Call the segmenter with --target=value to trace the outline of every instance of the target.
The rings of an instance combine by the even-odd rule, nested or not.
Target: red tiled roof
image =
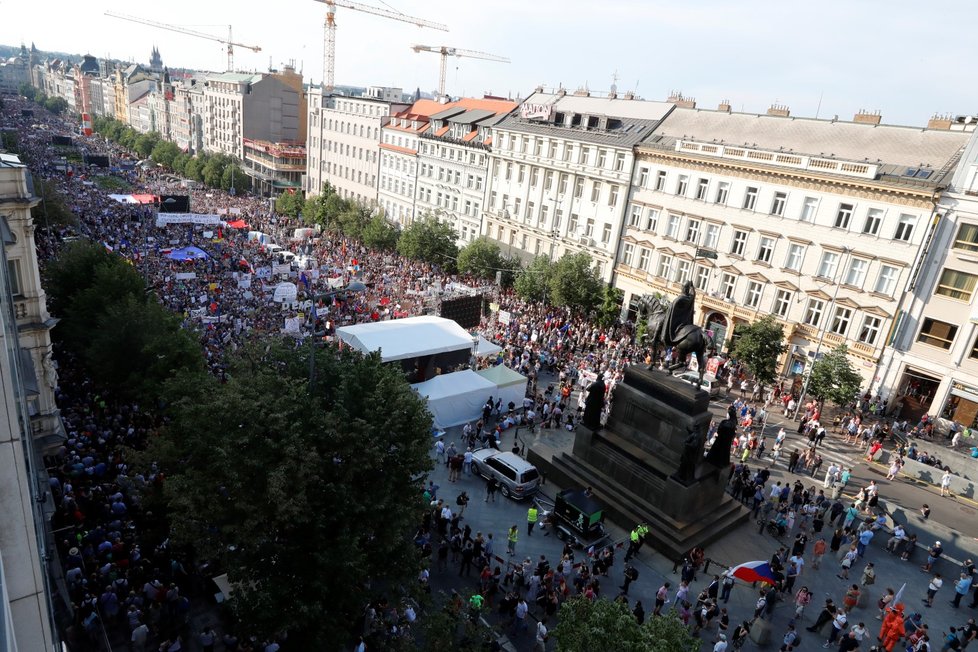
[[[417,154],[416,150],[404,147],[393,145],[386,143],[380,143],[380,148],[402,153],[413,155]]]

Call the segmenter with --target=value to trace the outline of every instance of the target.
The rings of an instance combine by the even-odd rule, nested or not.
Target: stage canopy
[[[236,229],[248,229],[249,225],[243,220],[238,220],[230,221],[226,223],[228,227]]]
[[[504,365],[498,365],[474,372],[497,387],[495,396],[502,399],[502,405],[507,406],[509,402],[513,402],[518,408],[522,407],[524,398],[526,394],[527,378],[514,370]]]
[[[497,354],[502,350],[499,346],[487,340],[481,335],[479,335],[475,353],[479,357],[483,357]]]
[[[481,415],[483,407],[490,396],[495,396],[496,385],[470,370],[436,376],[427,382],[411,385],[421,396],[428,399],[428,410],[432,413],[434,425],[438,428],[442,429],[478,420]]]
[[[386,362],[450,352],[473,349],[473,337],[453,320],[432,316],[421,316],[402,319],[346,326],[337,329],[337,335],[342,342],[365,353],[380,351],[382,361]]]

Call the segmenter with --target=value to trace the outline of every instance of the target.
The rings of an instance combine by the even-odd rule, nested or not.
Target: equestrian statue
[[[673,360],[678,361],[669,367],[670,372],[683,368],[687,355],[694,354],[697,358],[699,379],[702,382],[706,367],[706,351],[712,344],[712,339],[708,337],[702,328],[694,324],[693,316],[694,312],[695,289],[691,281],[686,281],[682,289],[682,293],[670,303],[652,295],[643,295],[638,301],[638,319],[647,319],[647,328],[644,340],[652,345],[651,361],[648,368],[652,371],[655,367],[660,346],[673,347],[674,351]]]

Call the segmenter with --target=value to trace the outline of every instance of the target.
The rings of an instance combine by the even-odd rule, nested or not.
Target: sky
[[[978,43],[971,32],[978,21],[978,1],[948,0],[936,11],[918,0],[821,0],[817,2],[758,0],[503,0],[386,0],[361,0],[366,4],[449,25],[446,33],[339,7],[337,11],[336,85],[380,85],[432,91],[437,87],[439,62],[436,54],[412,52],[411,44],[458,47],[509,57],[510,65],[465,58],[449,58],[446,90],[450,95],[526,97],[538,85],[608,92],[616,74],[618,92],[634,91],[642,98],[661,101],[675,91],[696,99],[698,108],[713,108],[728,99],[735,111],[764,112],[773,104],[787,105],[795,116],[849,119],[859,110],[881,111],[884,123],[923,126],[933,114],[978,115],[978,87],[965,62],[975,60]],[[226,54],[218,43],[107,17],[102,12],[111,11],[225,36],[230,22],[236,42],[260,46],[261,53],[235,49],[235,68],[260,72],[294,60],[306,79],[319,85],[323,77],[323,21],[327,6],[313,0],[238,0],[169,0],[165,3],[136,3],[129,0],[94,0],[80,5],[66,0],[0,1],[0,44],[34,43],[40,48],[147,63],[152,46],[159,47],[165,66],[221,71],[226,68]]]

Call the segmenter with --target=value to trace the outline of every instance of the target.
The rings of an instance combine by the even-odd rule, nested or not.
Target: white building
[[[408,108],[400,111],[394,111],[385,121],[381,130],[380,161],[378,176],[378,203],[388,219],[402,226],[410,225],[421,213],[417,211],[416,200],[418,153],[421,134],[429,130],[429,117],[443,109],[444,105],[436,101],[423,99],[417,101]]]
[[[377,200],[377,182],[382,124],[387,115],[405,110],[409,105],[371,97],[350,97],[312,92],[309,96],[307,155],[305,190],[309,195],[318,195],[327,181],[343,198],[358,200],[363,203],[371,203]],[[396,96],[400,97],[400,88]]]
[[[717,111],[678,107],[639,145],[624,234],[618,254],[615,284],[624,291],[626,307],[643,293],[677,294],[683,282],[690,279],[698,289],[696,321],[714,333],[722,349],[728,347],[736,326],[772,313],[783,325],[789,348],[780,371],[800,381],[809,361],[845,343],[855,367],[863,374],[869,389],[908,284],[918,270],[921,245],[931,237],[935,193],[948,176],[968,135],[960,132],[882,125],[878,114],[859,114],[852,122],[791,117],[786,107],[773,107],[767,115],[733,113],[725,104]]]
[[[956,171],[938,206],[939,220],[932,239],[925,243],[924,261],[917,276],[911,279],[908,297],[894,335],[892,348],[887,351],[881,366],[882,386],[888,390],[891,410],[907,418],[917,418],[925,413],[978,429],[978,281],[978,132],[973,132]]]
[[[482,208],[487,186],[492,127],[518,106],[514,101],[486,97],[481,99],[465,98],[445,104],[442,110],[430,116],[430,127],[422,132],[418,160],[417,215],[431,213],[452,226],[459,235],[459,246],[471,241],[481,234]]]
[[[633,165],[633,150],[675,106],[669,103],[644,101],[631,97],[590,97],[585,91],[567,95],[563,90],[551,94],[538,88],[518,109],[493,128],[489,186],[483,211],[485,235],[501,244],[502,251],[527,258],[545,253],[555,259],[567,252],[584,251],[590,254],[602,279],[610,281],[623,220]]]

